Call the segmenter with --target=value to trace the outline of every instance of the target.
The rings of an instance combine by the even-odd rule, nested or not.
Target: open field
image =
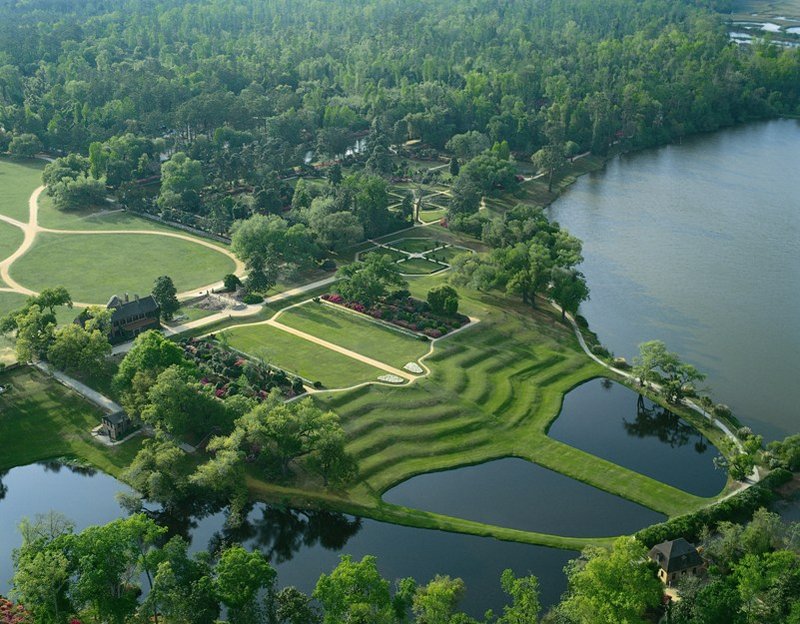
[[[139,438],[114,448],[103,447],[91,439],[90,430],[100,422],[101,413],[77,395],[33,368],[23,367],[13,371],[0,373],[0,384],[11,386],[11,390],[0,397],[0,438],[2,445],[0,456],[0,470],[60,456],[77,456],[90,462],[99,468],[116,476],[133,458],[139,447]]]
[[[170,275],[179,292],[207,285],[220,279],[235,268],[233,261],[222,254],[184,240],[169,237],[129,234],[87,235],[65,235],[41,233],[29,253],[11,266],[11,276],[25,287],[38,291],[45,287],[65,286],[76,302],[104,303],[115,293],[148,294],[156,278],[161,275]]]
[[[437,241],[426,238],[406,237],[392,242],[392,246],[403,251],[411,253],[422,253],[437,247]]]
[[[10,217],[26,223],[28,219],[28,200],[33,189],[41,185],[41,174],[45,163],[39,160],[2,157],[0,161],[0,214]]]
[[[430,344],[403,333],[372,322],[367,318],[360,318],[354,313],[344,311],[323,303],[317,304],[313,302],[290,309],[276,317],[278,322],[319,337],[325,340],[401,369],[407,363],[417,360],[429,351]]]
[[[346,387],[367,381],[375,381],[383,372],[368,365],[293,335],[269,325],[261,324],[234,328],[224,332],[223,336],[230,346],[247,354],[264,359],[268,363],[311,381],[318,381],[328,388]]]

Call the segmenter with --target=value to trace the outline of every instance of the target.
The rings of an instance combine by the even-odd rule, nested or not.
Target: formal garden
[[[202,339],[190,338],[179,341],[187,358],[196,365],[201,376],[200,384],[211,390],[217,398],[224,398],[238,394],[261,402],[268,398],[272,390],[277,388],[284,398],[291,398],[304,394],[303,380],[295,376],[290,376],[281,369],[273,367],[265,362],[234,351],[228,346],[221,344],[213,335]]]

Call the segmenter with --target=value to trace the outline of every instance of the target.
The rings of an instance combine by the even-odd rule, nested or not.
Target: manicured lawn
[[[229,329],[223,334],[233,348],[260,358],[273,365],[300,376],[312,382],[319,381],[327,388],[346,387],[367,381],[373,381],[385,373],[371,366],[268,325],[254,325]]]
[[[72,211],[60,211],[55,208],[51,197],[44,191],[39,198],[39,204],[38,221],[41,226],[50,229],[77,230],[137,230],[177,232],[177,230],[137,216],[132,213],[116,209],[110,204],[103,209],[91,209]]]
[[[281,323],[321,338],[327,341],[398,368],[402,368],[407,363],[414,361],[429,351],[429,343],[375,323],[367,318],[361,318],[354,313],[337,309],[330,305],[322,303],[309,303],[292,309],[281,314],[276,320]]]
[[[39,160],[17,159],[3,156],[0,160],[0,213],[26,223],[29,215],[28,200],[33,191],[42,184],[41,175],[45,163]]]
[[[0,470],[60,456],[76,456],[86,460],[112,475],[117,475],[132,459],[141,444],[138,437],[120,446],[111,448],[104,447],[90,439],[90,430],[100,422],[101,412],[86,402],[82,398],[33,368],[24,367],[16,370],[0,374],[0,385],[11,385],[11,390],[0,396]]]
[[[7,223],[0,221],[0,262],[11,255],[20,245],[23,241],[24,235],[21,229]]]
[[[427,223],[435,222],[445,218],[446,214],[446,210],[442,209],[437,210],[423,210],[419,213],[419,217],[422,222]]]
[[[148,294],[156,278],[161,275],[170,275],[179,292],[213,283],[236,268],[233,261],[224,255],[213,250],[184,240],[164,236],[128,234],[106,235],[65,235],[44,233],[39,235],[33,248],[11,267],[11,274],[20,284],[37,291],[50,286],[65,286],[76,302],[104,303],[115,293]]]
[[[428,274],[440,271],[446,268],[442,265],[419,258],[413,258],[399,263],[398,267],[402,273],[415,275],[420,274]]]
[[[404,238],[391,242],[392,246],[398,249],[412,253],[421,253],[433,248],[436,246],[436,241],[425,238]]]

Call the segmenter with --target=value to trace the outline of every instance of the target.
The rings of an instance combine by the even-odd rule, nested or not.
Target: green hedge
[[[746,521],[750,519],[754,511],[761,507],[766,507],[776,499],[775,489],[792,479],[792,473],[784,469],[776,469],[755,485],[719,503],[693,513],[673,518],[663,523],[653,525],[638,532],[635,537],[648,548],[665,541],[683,537],[692,543],[698,541],[704,526],[714,530],[721,521]]]

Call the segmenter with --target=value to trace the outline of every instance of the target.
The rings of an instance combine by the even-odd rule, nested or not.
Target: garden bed
[[[358,302],[347,301],[339,294],[325,294],[321,298],[330,303],[342,306],[354,311],[365,314],[373,318],[402,328],[430,338],[439,338],[466,325],[470,322],[470,318],[462,314],[456,314],[451,317],[434,314],[427,302],[410,297],[408,291],[397,291],[380,300],[369,308]]]
[[[197,366],[201,374],[201,383],[205,386],[211,386],[215,395],[219,398],[240,394],[261,401],[265,400],[274,388],[278,388],[283,396],[291,398],[304,393],[303,380],[299,377],[289,376],[285,371],[248,357],[221,344],[211,336],[207,338],[190,338],[180,341],[186,357]]]

